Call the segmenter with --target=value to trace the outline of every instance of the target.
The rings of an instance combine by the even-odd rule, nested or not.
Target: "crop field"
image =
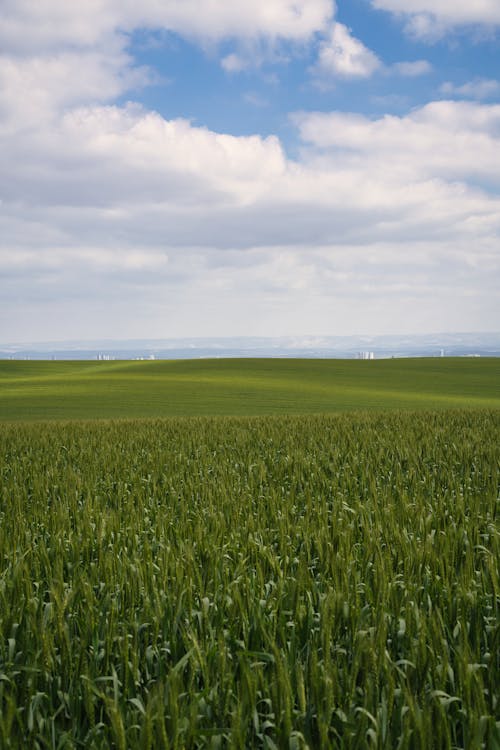
[[[408,748],[500,748],[499,661],[499,497],[500,411],[493,408],[406,412],[392,410],[380,411],[311,416],[203,417],[87,421],[5,422],[0,428],[0,748],[12,748],[178,748]],[[495,402],[493,370],[487,368],[452,389],[453,370],[437,362],[419,382],[442,405],[474,405],[474,397]],[[27,411],[9,400],[10,417],[55,415],[55,390],[47,370],[38,365],[39,401],[32,392]],[[309,379],[318,386],[308,403],[323,404],[319,384],[327,379],[318,363]],[[61,397],[68,413],[83,409],[68,387]],[[395,389],[380,370],[375,391]],[[18,388],[36,388],[26,369]],[[277,405],[254,398],[261,409]],[[159,364],[150,372],[168,371],[170,366]],[[80,383],[89,371],[80,362]]]
[[[49,362],[0,361],[0,420],[81,419],[186,416],[323,414],[357,410],[500,408],[500,359],[435,358],[367,361],[345,360],[234,359],[185,361]]]

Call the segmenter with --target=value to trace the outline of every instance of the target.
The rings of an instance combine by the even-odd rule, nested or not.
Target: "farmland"
[[[134,417],[252,415],[333,413],[356,410],[480,408],[500,408],[500,359],[441,359],[360,361],[350,360],[275,360],[255,359],[137,362],[29,362],[0,361],[0,420],[129,418]]]
[[[303,363],[291,361],[274,368],[276,384],[263,389],[265,363],[250,363],[251,374],[242,386],[244,362],[234,362],[226,371],[220,362],[192,363],[101,363],[74,364],[2,363],[2,423],[0,432],[0,748],[70,748],[499,748],[499,531],[498,526],[500,435],[496,362],[463,362],[463,369],[439,362],[403,363]],[[155,407],[163,417],[177,409],[187,416],[125,419],[126,415],[148,417]],[[97,416],[121,419],[55,420],[55,416]],[[365,372],[374,364],[388,366],[371,372],[371,398]],[[226,410],[235,416],[202,416]],[[201,374],[210,397],[201,392]]]

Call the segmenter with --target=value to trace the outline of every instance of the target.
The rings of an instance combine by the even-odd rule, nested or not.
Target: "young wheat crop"
[[[202,418],[88,423],[7,424],[0,427],[0,748],[422,748],[499,748],[499,598],[499,412],[462,412],[279,418]]]

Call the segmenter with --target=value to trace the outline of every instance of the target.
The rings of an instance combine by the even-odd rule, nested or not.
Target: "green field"
[[[249,418],[197,418],[79,422],[13,423],[0,425],[0,748],[107,748],[153,750],[164,748],[308,748],[494,749],[500,747],[499,572],[500,535],[497,522],[499,497],[500,412],[496,410]]]
[[[332,413],[356,410],[478,408],[500,408],[500,359],[439,358],[368,361],[342,360],[314,360],[240,359],[142,362],[28,362],[0,361],[0,420],[125,418],[195,415],[255,415]]]
[[[498,522],[500,495],[500,360],[432,359],[374,361],[304,360],[218,360],[146,362],[0,362],[0,750],[108,750],[144,750],[216,748],[383,750],[500,749],[500,533]]]

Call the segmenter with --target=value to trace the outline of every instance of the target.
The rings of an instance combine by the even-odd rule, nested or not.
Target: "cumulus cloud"
[[[389,67],[384,65],[377,55],[352,34],[351,30],[341,23],[334,23],[328,36],[320,43],[317,63],[314,67],[312,72],[320,82],[335,78],[352,79],[370,78],[376,72],[394,73],[405,77],[416,77],[430,73],[433,67],[427,60],[406,61],[398,62]]]
[[[439,38],[450,29],[468,26],[480,26],[491,27],[500,26],[500,4],[495,0],[481,0],[477,2],[470,2],[470,0],[372,0],[373,7],[390,12],[405,19],[408,31],[418,37],[430,40]]]
[[[500,105],[480,105],[468,102],[438,101],[417,109],[405,117],[388,116],[375,120],[359,115],[344,113],[314,113],[301,115],[296,118],[303,139],[317,148],[334,154],[336,164],[358,164],[362,159],[368,172],[382,166],[386,175],[395,174],[400,179],[421,178],[472,181],[483,180],[500,187]]]
[[[388,299],[401,310],[405,329],[426,325],[414,306],[424,305],[430,331],[432,315],[442,315],[444,297],[451,306],[437,328],[481,320],[481,315],[498,313],[498,233],[500,229],[500,107],[462,102],[434,102],[401,118],[385,117],[374,121],[350,113],[306,114],[294,118],[305,147],[299,160],[288,158],[277,138],[235,137],[200,128],[185,120],[168,120],[134,105],[74,107],[54,123],[44,124],[26,141],[26,133],[4,133],[1,138],[0,268],[3,280],[0,318],[7,321],[9,305],[16,304],[18,338],[33,327],[33,312],[43,306],[45,325],[59,326],[60,335],[86,335],[79,327],[102,315],[106,300],[106,335],[143,335],[145,321],[152,336],[189,334],[244,333],[245,310],[252,309],[252,333],[269,333],[269,316],[275,321],[273,332],[306,332],[311,321],[325,320],[323,332],[383,328]],[[349,314],[349,324],[336,329],[328,320],[344,320]],[[489,194],[480,188],[482,182],[490,184]],[[227,321],[227,308],[234,311],[231,322]],[[90,304],[93,313],[81,316]]]
[[[198,216],[200,220],[181,230],[192,244],[201,244],[205,226],[221,236],[218,241],[244,245],[266,241],[266,231],[276,234],[285,215],[288,223],[281,231],[307,237],[311,229],[307,221],[302,231],[295,225],[304,221],[304,212],[296,215],[297,207],[316,213],[316,234],[331,231],[331,212],[346,216],[366,213],[366,224],[343,227],[341,221],[334,229],[339,232],[362,232],[392,205],[394,210],[416,207],[422,210],[429,199],[449,202],[449,211],[460,213],[469,200],[472,208],[479,198],[455,180],[487,179],[498,183],[500,106],[484,106],[458,102],[435,102],[404,117],[386,117],[373,121],[358,115],[341,113],[300,115],[296,119],[302,140],[311,147],[299,162],[288,159],[277,137],[236,137],[197,127],[185,120],[168,120],[138,107],[97,106],[73,109],[62,117],[58,125],[40,133],[29,159],[23,158],[24,136],[8,137],[2,172],[4,200],[15,204],[27,197],[42,210],[61,211],[62,227],[79,209],[95,210],[95,228],[115,225],[127,227],[158,225],[158,234],[165,232],[172,215]],[[260,212],[268,218],[261,226],[253,223]],[[179,241],[178,228],[169,228],[174,243]],[[146,210],[148,221],[136,219]],[[244,227],[243,237],[238,240],[238,227]]]
[[[251,3],[241,0],[184,0],[180,2],[176,0],[143,0],[139,4],[133,0],[90,0],[84,3],[70,3],[65,0],[3,0],[0,22],[0,47],[7,52],[17,51],[36,52],[51,50],[55,45],[63,48],[69,46],[87,47],[102,43],[117,31],[128,32],[137,28],[163,29],[187,36],[216,40],[233,37],[249,39],[262,37],[304,40],[325,27],[333,12],[332,0],[255,0]]]
[[[51,327],[61,337],[83,337],[96,326],[103,336],[159,336],[258,333],[307,333],[313,321],[317,333],[375,332],[392,327],[392,309],[399,309],[404,329],[473,327],[498,313],[498,235],[500,231],[500,106],[454,101],[433,102],[402,117],[369,118],[340,112],[300,114],[294,118],[303,149],[297,158],[288,157],[278,137],[238,137],[201,127],[184,118],[167,119],[134,103],[117,105],[116,98],[150,80],[150,71],[137,69],[127,52],[126,33],[137,26],[165,28],[192,36],[305,40],[331,27],[333,4],[322,0],[260,0],[256,3],[197,0],[133,3],[126,0],[93,0],[78,7],[60,0],[4,0],[0,25],[0,210],[1,339],[46,337]],[[341,24],[336,24],[320,50],[319,66],[324,76],[368,77],[383,64]],[[422,60],[399,68],[402,76],[426,72]],[[450,303],[448,317],[434,323],[443,310],[443,297]],[[230,53],[225,59],[229,69],[239,63]]]
[[[92,102],[97,103],[112,100],[130,90],[148,85],[153,79],[152,73],[145,68],[134,66],[132,60],[118,44],[106,50],[70,51],[45,56],[23,57],[0,55],[0,130],[10,127],[26,127],[31,123],[36,126],[71,106]]]
[[[135,68],[127,52],[130,35],[136,28],[176,33],[202,44],[213,45],[230,39],[237,49],[223,56],[221,64],[226,71],[234,73],[259,64],[267,57],[275,57],[281,43],[304,43],[326,28],[330,22],[335,9],[332,0],[256,0],[250,4],[244,0],[182,0],[148,0],[138,3],[128,0],[90,0],[84,3],[73,3],[62,0],[3,0],[0,18],[0,92],[3,88],[4,111],[6,98],[14,99],[16,92],[31,91],[32,97],[28,109],[42,113],[49,105],[108,100],[151,81],[151,71]]]
[[[335,22],[328,37],[321,43],[315,73],[321,76],[336,76],[346,78],[366,78],[371,76],[375,71],[381,67],[381,63],[377,56],[359,40],[353,36],[350,30],[345,25]]]

